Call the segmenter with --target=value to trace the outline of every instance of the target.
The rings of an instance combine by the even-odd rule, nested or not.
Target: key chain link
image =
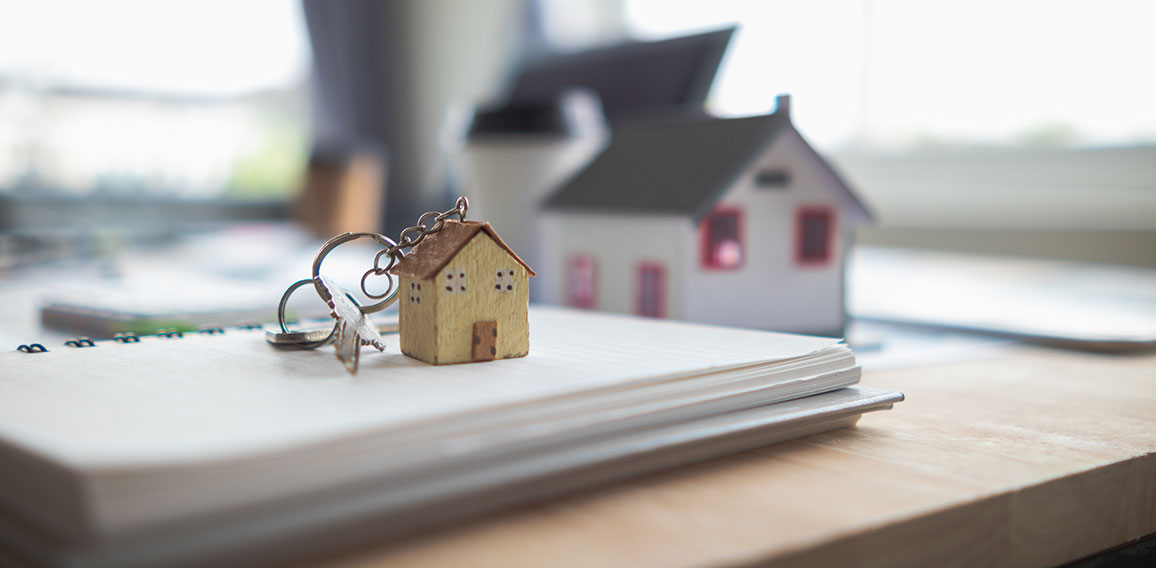
[[[465,221],[468,208],[468,198],[459,196],[454,207],[442,212],[432,211],[424,213],[420,216],[416,225],[404,229],[396,242],[386,236],[376,233],[346,233],[336,236],[325,243],[314,258],[312,278],[298,281],[288,287],[282,295],[278,308],[278,321],[280,333],[268,332],[265,338],[272,344],[310,349],[330,344],[334,341],[338,325],[323,339],[317,339],[312,335],[304,336],[299,332],[291,332],[288,328],[285,312],[289,297],[300,287],[312,283],[323,300],[331,301],[330,292],[320,282],[320,266],[325,257],[340,244],[364,237],[372,238],[385,247],[375,254],[373,266],[362,275],[359,289],[369,298],[381,301],[368,306],[357,306],[363,315],[384,310],[397,300],[398,289],[390,272],[405,256],[406,252],[419,244],[429,235],[441,231],[447,220],[456,216],[459,221]],[[377,294],[370,293],[366,287],[369,276],[386,276],[388,283],[385,293]],[[390,256],[389,264],[382,268],[380,263],[383,256]]]
[[[444,212],[431,211],[424,213],[420,216],[417,224],[403,230],[399,236],[397,243],[377,253],[374,259],[374,266],[364,274],[361,280],[361,291],[367,296],[374,299],[381,299],[389,293],[393,285],[392,278],[390,278],[390,286],[385,293],[375,295],[366,290],[366,280],[371,274],[376,276],[389,275],[389,270],[396,266],[404,257],[403,249],[411,249],[423,241],[425,237],[441,230],[444,226],[445,220],[455,216],[461,221],[465,221],[468,207],[468,199],[461,195],[456,201],[454,207]],[[389,264],[384,268],[379,267],[382,255],[388,255],[390,259]],[[433,221],[432,225],[425,227],[429,220]]]

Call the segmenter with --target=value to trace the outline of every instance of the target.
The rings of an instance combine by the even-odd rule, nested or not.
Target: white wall
[[[743,208],[744,265],[736,270],[712,270],[700,268],[698,257],[698,234],[694,229],[693,262],[685,263],[686,317],[693,321],[807,333],[837,332],[843,326],[843,256],[845,244],[842,234],[848,227],[848,215],[838,206],[834,192],[806,149],[806,142],[794,132],[786,131],[778,136],[761,158],[744,173],[717,204],[722,207],[735,206]],[[795,261],[796,237],[796,210],[805,205],[831,205],[836,225],[831,262],[822,266],[799,266]],[[790,186],[780,189],[757,188],[753,179],[762,169],[783,169],[791,172]]]
[[[683,217],[584,213],[549,213],[544,220],[545,254],[538,278],[533,279],[531,286],[542,291],[541,299],[546,303],[566,304],[566,262],[575,254],[587,254],[596,259],[596,308],[600,310],[634,314],[637,289],[637,265],[642,262],[656,262],[667,266],[667,316],[676,319],[686,319],[683,305],[677,301],[687,291],[681,275],[685,273],[685,263],[694,259],[685,255],[684,251],[697,249],[691,220]]]

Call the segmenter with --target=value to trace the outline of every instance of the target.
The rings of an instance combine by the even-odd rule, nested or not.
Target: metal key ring
[[[278,322],[282,334],[289,334],[300,333],[289,331],[286,321],[285,313],[288,299],[299,288],[314,281],[311,279],[302,279],[289,286],[283,294],[279,303],[277,312]],[[303,341],[295,342],[294,345],[307,349],[315,349],[329,344],[334,341],[340,322],[335,322],[334,326],[330,332],[323,339],[308,341]]]
[[[319,295],[328,302],[330,298],[329,293],[320,281],[320,269],[323,259],[338,246],[347,242],[364,237],[372,238],[381,245],[387,247],[395,247],[396,243],[384,235],[367,232],[347,232],[332,238],[323,245],[314,258],[312,273],[312,281]],[[391,279],[391,286],[393,290],[378,303],[360,307],[360,311],[364,314],[369,314],[384,310],[397,300],[400,286],[394,286]],[[299,281],[294,286],[300,285]]]

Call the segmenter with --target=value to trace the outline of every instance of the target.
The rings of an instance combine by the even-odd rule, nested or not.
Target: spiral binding
[[[63,345],[74,348],[88,348],[97,346],[97,342],[90,337],[82,336],[65,341]],[[120,332],[113,335],[112,340],[120,344],[141,343],[141,338],[134,332]],[[44,353],[50,351],[41,343],[20,344],[16,350],[23,353]],[[155,337],[169,339],[178,339],[184,337],[184,333],[176,328],[159,329]],[[220,335],[226,333],[226,329],[222,327],[210,327],[199,330],[198,334],[211,335]],[[237,329],[246,330],[255,330],[262,329],[261,324],[248,324],[236,326]]]

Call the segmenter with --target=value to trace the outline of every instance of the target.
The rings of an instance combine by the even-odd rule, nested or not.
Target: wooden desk
[[[710,565],[1019,566],[1050,565],[1078,559],[1156,532],[1156,356],[1102,356],[1023,347],[994,359],[864,375],[866,385],[904,390],[909,399],[891,411],[864,416],[858,427],[773,446],[510,512],[376,550],[363,550],[324,562],[348,566],[705,566]]]

